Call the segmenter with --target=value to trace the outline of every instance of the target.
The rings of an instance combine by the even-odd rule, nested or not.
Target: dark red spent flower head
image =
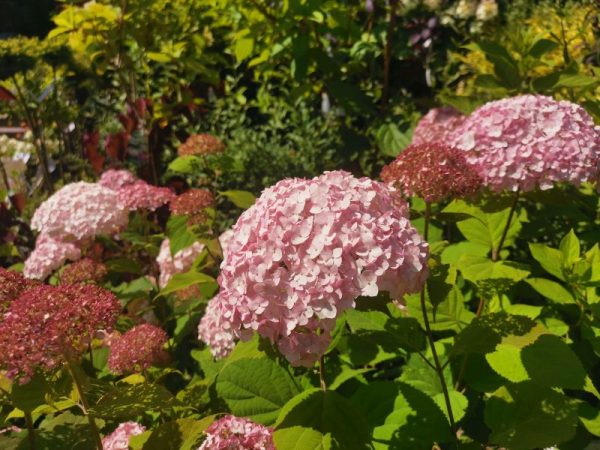
[[[394,161],[383,168],[381,175],[383,181],[394,186],[407,196],[417,195],[428,202],[434,202],[449,198],[460,198],[474,194],[481,186],[482,181],[474,169],[467,162],[463,152],[455,148],[439,143],[425,143],[416,145],[409,145]]]
[[[91,283],[96,284],[102,281],[108,272],[106,266],[102,263],[96,262],[90,258],[84,258],[74,263],[67,265],[60,274],[60,283],[63,284]]]
[[[0,317],[8,308],[11,302],[18,297],[21,293],[40,284],[38,281],[26,279],[21,273],[5,269],[0,267]]]
[[[0,368],[7,369],[7,376],[20,378],[19,382],[27,382],[37,369],[51,370],[59,366],[67,356],[76,357],[83,352],[97,330],[111,330],[121,310],[121,304],[112,292],[93,285],[76,284],[57,286],[41,285],[26,291],[13,301],[0,324]]]
[[[201,155],[214,154],[223,152],[225,150],[225,146],[219,138],[209,134],[196,134],[190,136],[178,149],[178,156]]]
[[[156,326],[147,323],[133,327],[121,336],[112,339],[110,345],[110,351],[108,361],[108,365],[111,371],[118,374],[138,372],[146,369],[152,365],[166,361],[168,358],[168,353],[163,349],[164,345],[167,341],[168,337],[164,330]]]
[[[186,192],[176,197],[170,204],[170,209],[173,214],[180,215],[186,215],[190,218],[188,222],[191,225],[203,223],[208,218],[204,209],[214,206],[215,200],[214,195],[209,191],[205,189],[191,189]]]

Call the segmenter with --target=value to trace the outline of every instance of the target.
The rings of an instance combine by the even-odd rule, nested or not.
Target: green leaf
[[[375,381],[360,387],[353,395],[351,401],[365,412],[367,422],[373,429],[373,445],[378,450],[394,448],[400,448],[404,450],[420,450],[433,448],[433,445],[450,441],[452,437],[448,422],[441,409],[429,396],[417,389],[405,383],[386,381]]]
[[[580,259],[580,244],[578,239],[573,230],[571,229],[567,235],[562,239],[560,243],[559,248],[563,256],[563,262],[566,264],[571,265]]]
[[[531,56],[535,58],[539,58],[545,54],[557,48],[558,48],[559,44],[554,41],[547,39],[542,38],[536,41],[529,50],[528,53]]]
[[[482,41],[475,44],[488,56],[505,59],[510,62],[516,63],[510,54],[507,49],[500,44],[496,42],[490,41]]]
[[[256,198],[251,192],[239,190],[230,190],[221,192],[219,194],[226,197],[236,206],[243,209],[247,209],[251,207],[255,202]]]
[[[169,391],[160,385],[144,383],[124,386],[120,385],[100,398],[97,404],[91,408],[91,412],[94,416],[106,418],[111,420],[126,419],[132,419],[149,411],[159,411],[163,412],[172,407],[175,403],[173,398]]]
[[[182,156],[174,159],[168,166],[168,170],[175,172],[186,174],[191,174],[195,172],[200,165],[201,167],[202,161],[199,157],[195,156]]]
[[[578,420],[576,403],[558,392],[531,382],[526,382],[500,388],[486,403],[484,418],[486,424],[491,430],[490,443],[515,450],[530,450],[536,448],[543,448],[558,445],[569,440],[575,435]]]
[[[532,81],[532,85],[533,89],[537,92],[544,92],[549,90],[553,88],[558,82],[560,78],[560,72],[554,72],[547,75],[537,78]]]
[[[162,424],[152,431],[141,448],[144,450],[195,450],[200,446],[203,437],[204,431],[214,420],[215,416],[210,416],[201,420],[189,418],[179,419]]]
[[[545,271],[563,281],[565,281],[562,269],[563,263],[563,253],[556,249],[547,246],[543,244],[536,244],[529,244],[530,251],[533,257],[541,266]]]
[[[240,63],[252,54],[254,47],[254,38],[243,37],[242,38],[238,38],[235,42],[234,52],[237,62]]]
[[[486,258],[466,255],[459,260],[458,265],[460,271],[466,279],[475,283],[487,280],[508,280],[515,283],[527,277],[531,273],[521,265],[508,261],[492,261]]]
[[[490,366],[500,375],[510,381],[515,383],[528,380],[531,378],[521,360],[521,349],[512,345],[502,344],[498,344],[495,351],[486,355],[486,359]]]
[[[169,281],[166,287],[161,290],[159,294],[164,296],[188,287],[195,285],[203,285],[208,291],[214,293],[218,288],[218,282],[212,277],[194,269],[192,269],[187,272],[174,275]],[[210,297],[211,295],[206,296]]]
[[[196,242],[197,238],[187,227],[187,222],[188,218],[185,216],[172,215],[167,222],[166,229],[170,244],[171,255],[174,255],[178,252],[192,245]]]
[[[521,77],[517,66],[509,61],[501,58],[489,58],[492,60],[494,67],[494,72],[496,76],[502,83],[502,85],[510,89],[516,89],[520,87],[521,83]]]
[[[249,417],[253,420],[268,425],[274,423],[282,407],[299,392],[294,382],[285,370],[269,359],[264,358],[260,359],[240,359],[227,364],[218,375],[216,387],[220,397],[224,399],[233,414],[239,416]]]
[[[315,449],[365,450],[370,448],[370,433],[361,410],[348,400],[333,391],[323,391],[319,389],[311,389],[303,392],[289,401],[282,410],[275,426],[274,440],[277,450],[311,450]]]
[[[394,123],[385,123],[377,131],[376,136],[377,142],[382,154],[392,157],[395,157],[410,144],[411,137],[409,133],[403,133]]]
[[[36,373],[28,383],[22,384],[16,382],[12,385],[12,389],[10,393],[10,399],[13,405],[25,412],[31,412],[37,407],[46,403],[45,397],[50,391],[50,387],[48,383],[42,375]]]
[[[565,73],[560,75],[558,83],[556,85],[557,87],[576,88],[584,88],[592,86],[598,83],[597,79],[593,77],[583,74],[579,73],[575,74],[569,74]]]
[[[114,259],[106,260],[105,263],[109,272],[123,273],[127,273],[139,275],[143,274],[143,270],[139,262],[133,259],[123,258],[116,258]]]
[[[465,395],[459,392],[452,389],[448,393],[453,414],[453,417],[456,422],[460,421],[465,415],[469,402]],[[443,393],[437,393],[433,398],[433,400],[444,414],[449,421],[449,416],[447,410],[445,398]]]
[[[542,278],[530,278],[525,280],[534,290],[543,296],[552,301],[559,304],[571,304],[575,303],[575,298],[564,286],[556,282]]]
[[[488,74],[481,74],[476,77],[475,82],[476,86],[488,89],[497,89],[503,87],[501,83],[495,76]]]
[[[426,305],[428,317],[430,318],[430,322],[431,328],[435,331],[453,330],[458,332],[469,324],[476,315],[464,307],[464,298],[459,288],[455,285],[449,293],[446,299],[434,308],[430,303]],[[423,325],[423,317],[420,304],[419,295],[412,295],[405,297],[408,305],[409,313],[412,317],[416,317],[419,322]]]
[[[345,110],[352,112],[366,114],[370,113],[373,109],[373,105],[371,99],[358,87],[350,83],[339,81],[334,81],[328,84],[329,91]]]
[[[353,332],[364,331],[386,331],[386,324],[389,318],[386,314],[380,311],[368,310],[370,311],[362,311],[354,309],[350,309],[345,312],[347,321]]]

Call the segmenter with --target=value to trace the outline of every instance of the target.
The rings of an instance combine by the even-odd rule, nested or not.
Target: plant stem
[[[386,42],[384,50],[384,74],[382,98],[382,109],[386,108],[389,98],[391,62],[393,41],[393,37],[396,21],[396,11],[398,3],[398,0],[390,0],[390,12],[386,38]]]
[[[31,413],[32,412],[26,411],[24,413],[28,431],[28,436],[29,446],[31,450],[35,450],[36,447],[35,436],[33,421]]]
[[[87,418],[98,450],[103,450],[102,440],[97,426],[94,418],[89,412],[89,405],[86,397],[80,380],[77,375],[76,370],[70,357],[65,354],[65,359],[67,363],[67,368],[72,378],[80,399],[82,411]]]
[[[500,241],[498,247],[494,249],[492,249],[492,253],[491,258],[493,262],[498,260],[503,246],[515,212],[519,197],[520,193],[520,188],[515,193],[511,206],[511,207],[507,221],[502,233]]]
[[[324,355],[321,355],[319,361],[319,370],[320,386],[323,391],[326,391],[327,389],[325,378],[325,376]]]
[[[447,411],[452,433],[456,441],[456,428],[447,384],[443,373],[443,369],[436,349],[430,324],[427,313],[425,293],[426,286],[424,286],[420,294],[420,301],[427,338],[432,354],[434,362],[435,370],[439,378],[442,389]],[[431,215],[431,206],[429,202],[426,202],[426,205],[424,217],[424,236],[427,241],[428,236],[430,215]]]

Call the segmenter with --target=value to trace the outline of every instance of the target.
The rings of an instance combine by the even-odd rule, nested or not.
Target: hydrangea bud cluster
[[[178,149],[178,156],[203,155],[220,153],[225,150],[225,146],[221,140],[214,136],[209,134],[196,134],[190,136]]]
[[[198,450],[275,450],[271,429],[244,418],[239,418],[231,415],[227,415],[211,424],[206,430],[206,438]]]
[[[122,335],[111,338],[108,365],[111,371],[118,374],[138,372],[142,371],[157,363],[164,362],[168,356],[163,347],[169,338],[163,329],[147,323],[135,326]]]
[[[459,150],[440,143],[426,143],[428,144],[410,145],[400,154],[395,161],[384,167],[381,173],[381,177],[384,182],[391,184],[407,196],[412,196],[416,195],[428,202],[435,202],[448,198],[459,198],[474,194],[481,186],[481,180],[475,170],[468,165],[464,153]]]
[[[120,303],[112,293],[94,285],[77,284],[57,286],[41,285],[25,291],[15,300],[10,305],[0,324],[0,346],[3,350],[0,354],[0,367],[7,369],[7,375],[12,378],[19,377],[21,382],[27,382],[38,367],[43,370],[52,370],[64,361],[65,355],[76,355],[82,351],[98,329],[110,330],[114,324],[121,309]]]
[[[163,289],[174,275],[187,272],[192,266],[196,259],[204,249],[204,244],[197,242],[190,246],[177,252],[174,256],[171,254],[170,243],[168,238],[162,241],[157,259],[156,260],[160,269],[159,282],[159,286]]]
[[[139,435],[146,431],[145,427],[135,422],[130,421],[128,422],[122,423],[109,435],[105,436],[102,440],[102,445],[104,450],[129,450],[129,441],[131,436]]]
[[[75,243],[62,241],[60,238],[54,238],[44,234],[40,234],[37,239],[35,247],[26,260],[24,264],[24,268],[23,272],[26,278],[40,280],[44,280],[54,271],[62,266],[67,260],[76,261],[81,257],[81,250]]]
[[[264,191],[256,203],[242,214],[233,229],[234,235],[228,247],[219,277],[220,293],[210,301],[210,312],[199,324],[199,337],[212,347],[219,333],[231,333],[237,338],[247,338],[255,331],[272,340],[292,364],[311,366],[327,348],[336,317],[346,309],[354,307],[357,296],[376,296],[380,290],[387,291],[395,298],[420,290],[427,275],[428,246],[406,218],[408,206],[391,186],[365,178],[356,179],[349,172],[328,172],[311,180],[287,179]],[[214,328],[215,317],[220,324],[219,329]]]
[[[172,200],[170,204],[170,209],[173,214],[178,215],[184,215],[189,217],[188,222],[189,225],[195,225],[200,224],[206,221],[207,217],[205,209],[214,206],[215,200],[214,195],[209,191],[205,189],[191,189]]]
[[[128,223],[128,213],[123,203],[115,191],[95,183],[77,182],[66,185],[42,203],[34,213],[31,223],[32,228],[52,237],[59,237],[71,240],[81,240],[101,234],[111,234],[118,231]]]
[[[12,301],[19,297],[21,293],[38,285],[38,283],[34,281],[26,279],[22,274],[14,271],[5,269],[0,267],[0,319],[9,306]]]
[[[567,101],[557,101],[549,97],[537,95],[524,95],[488,103],[473,112],[455,132],[452,140],[454,145],[465,152],[468,162],[477,169],[485,184],[495,191],[530,191],[538,188],[549,189],[557,182],[565,182],[577,185],[584,181],[592,180],[597,175],[600,155],[600,127],[595,126],[592,119],[581,106]]]
[[[420,119],[413,133],[412,144],[417,145],[429,143],[442,143],[447,144],[454,130],[462,124],[467,117],[452,107],[443,107],[432,109]]]
[[[153,211],[163,205],[167,204],[177,196],[168,188],[153,186],[137,178],[130,172],[126,170],[120,170],[110,169],[103,173],[98,183],[118,193],[118,197],[128,210],[132,211],[143,209]]]
[[[98,283],[102,281],[108,272],[106,267],[103,263],[97,262],[89,258],[84,258],[74,263],[70,264],[64,268],[60,275],[60,283],[63,284],[90,283]]]

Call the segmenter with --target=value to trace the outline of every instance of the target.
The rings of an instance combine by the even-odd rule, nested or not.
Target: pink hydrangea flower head
[[[122,335],[112,340],[110,347],[110,351],[108,361],[108,365],[111,371],[118,374],[138,372],[146,369],[155,364],[163,362],[169,357],[163,347],[169,338],[163,329],[147,323],[135,326]]]
[[[14,271],[5,269],[0,267],[0,321],[2,316],[2,315],[8,308],[11,302],[21,295],[21,293],[38,285],[38,282],[25,278],[21,273]]]
[[[101,177],[98,183],[103,186],[116,191],[124,187],[135,183],[139,179],[133,174],[127,170],[110,169],[102,173]]]
[[[558,182],[567,182],[578,186],[581,182],[596,179],[600,157],[600,127],[595,126],[592,119],[582,107],[567,101],[557,101],[549,97],[537,95],[523,95],[487,103],[474,111],[455,133],[452,139],[454,145],[465,152],[468,162],[477,169],[485,185],[494,191],[530,191],[537,188],[548,189]]]
[[[143,209],[153,211],[173,200],[176,196],[174,192],[165,187],[159,187],[149,184],[142,180],[138,180],[131,184],[126,185],[118,189],[118,197],[128,210],[133,211]]]
[[[203,223],[208,219],[205,209],[214,206],[215,200],[214,195],[209,191],[205,189],[191,189],[186,192],[176,197],[170,204],[170,209],[173,214],[178,215],[185,215],[189,217],[188,222],[189,225],[195,225]]]
[[[146,431],[145,427],[135,422],[130,421],[128,422],[122,423],[109,435],[105,436],[102,440],[102,445],[104,450],[129,450],[129,441],[131,436],[139,435]]]
[[[225,314],[229,314],[229,311],[224,311],[223,304],[216,297],[209,301],[205,312],[198,327],[198,334],[200,339],[210,345],[211,354],[217,359],[221,359],[227,356],[233,349],[235,345],[235,335],[232,329],[232,324],[227,319]]]
[[[111,234],[117,232],[128,223],[128,212],[116,192],[98,184],[83,182],[77,182],[66,185],[42,203],[34,213],[31,223],[32,228],[52,237],[62,237],[66,239],[81,240],[101,234]]]
[[[24,272],[25,277],[31,279],[44,280],[54,271],[62,266],[67,260],[76,261],[81,257],[81,250],[75,243],[62,241],[60,238],[54,238],[44,234],[40,234],[37,239],[35,248],[24,263]]]
[[[286,179],[265,190],[256,203],[242,214],[233,228],[234,235],[229,244],[219,277],[220,292],[211,302],[215,311],[199,324],[200,335],[211,347],[213,343],[202,328],[212,329],[211,322],[217,316],[226,331],[238,338],[246,338],[254,331],[273,341],[292,364],[311,366],[329,345],[336,317],[346,309],[354,307],[357,296],[376,296],[379,291],[388,291],[395,298],[422,288],[427,275],[428,246],[407,219],[408,207],[393,188],[385,184],[365,178],[358,179],[343,171],[326,173],[311,180],[299,179]]]
[[[205,431],[206,437],[204,441],[198,450],[276,450],[273,440],[272,433],[272,429],[244,418],[239,418],[231,415],[227,415],[212,423]]]
[[[176,274],[187,272],[192,266],[196,259],[204,249],[204,244],[197,242],[190,246],[177,252],[174,256],[171,253],[169,239],[164,239],[162,243],[156,260],[159,266],[160,272],[159,281],[159,285],[162,289],[167,285],[170,279]]]
[[[11,303],[0,325],[0,345],[3,350],[0,354],[0,367],[5,368],[9,377],[19,377],[21,382],[27,382],[37,368],[44,370],[52,370],[64,361],[65,355],[77,355],[84,351],[97,330],[110,330],[115,323],[122,306],[113,293],[96,286],[79,284],[57,286],[41,285],[26,291]]]
[[[432,109],[420,119],[413,133],[412,144],[417,145],[429,143],[447,143],[449,138],[452,134],[465,120],[467,117],[452,107],[442,107]]]
[[[196,134],[190,136],[178,149],[178,156],[203,155],[220,153],[225,150],[225,146],[221,140],[214,136],[209,134]]]
[[[228,229],[221,234],[218,239],[219,243],[221,247],[223,257],[225,258],[229,245],[234,235],[234,233],[232,229]]]
[[[383,181],[392,185],[400,190],[406,196],[416,195],[429,202],[435,202],[448,198],[458,198],[473,195],[481,186],[481,179],[474,169],[467,164],[465,155],[462,151],[440,143],[426,143],[428,144],[410,145],[391,163],[383,168],[381,175]]]
[[[64,268],[60,275],[60,283],[63,284],[90,283],[100,283],[108,273],[107,267],[103,263],[97,262],[89,258],[84,258],[74,263],[70,264]]]

